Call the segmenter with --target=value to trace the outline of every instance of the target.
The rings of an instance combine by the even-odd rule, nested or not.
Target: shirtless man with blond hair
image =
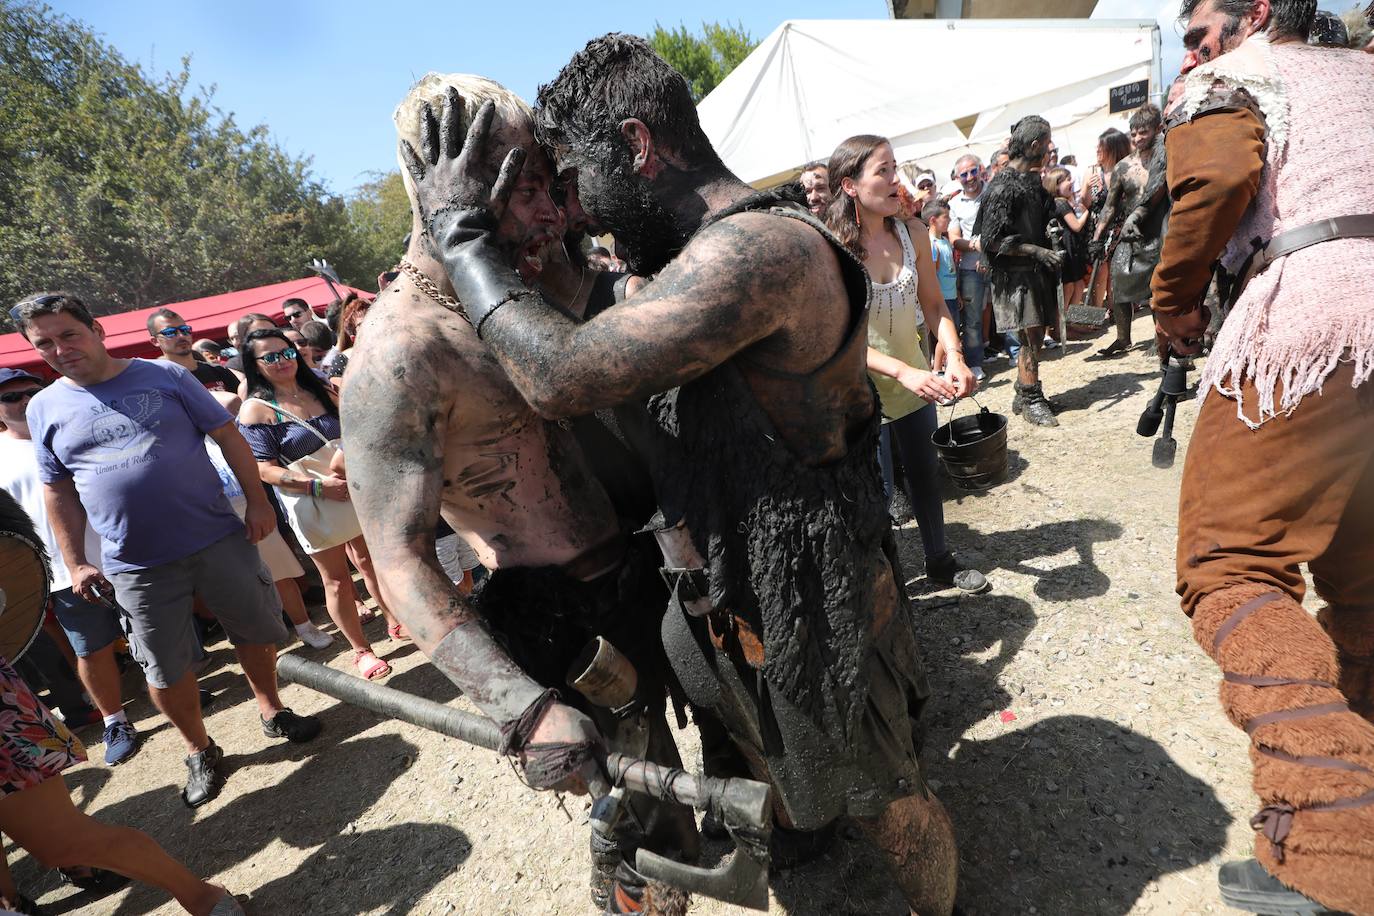
[[[581,788],[596,746],[602,743],[664,764],[680,765],[664,716],[663,660],[656,630],[668,597],[657,572],[661,559],[626,535],[615,504],[570,427],[545,420],[522,398],[468,321],[417,215],[399,277],[377,297],[369,316],[370,332],[353,351],[342,411],[350,488],[386,597],[427,657],[497,724],[517,726],[511,749],[532,788]],[[422,118],[446,132],[465,133],[482,105],[489,100],[491,146],[484,167],[493,181],[501,158],[511,148],[525,149],[529,158],[495,232],[516,250],[520,280],[534,284],[549,269],[549,247],[562,245],[565,218],[550,196],[551,168],[534,142],[531,110],[521,99],[490,80],[472,76],[428,74],[395,110],[398,134],[418,149]],[[585,645],[597,635],[607,638],[637,666],[641,688],[632,718],[638,729],[589,704],[564,684],[569,665]],[[697,840],[690,810],[634,800],[642,832],[619,837],[627,862],[640,842],[663,853],[695,858]],[[433,535],[441,515],[495,573],[474,603],[460,592],[438,564]],[[559,303],[579,315],[587,296],[579,282]],[[413,207],[416,193],[408,171],[401,170]],[[615,747],[618,736],[639,746]],[[433,124],[442,106],[445,123]]]

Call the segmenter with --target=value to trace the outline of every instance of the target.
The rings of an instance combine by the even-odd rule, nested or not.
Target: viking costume
[[[918,758],[924,734],[919,719],[929,691],[888,520],[877,456],[880,411],[866,369],[869,279],[862,265],[809,212],[760,194],[716,215],[715,220],[747,210],[805,222],[828,239],[840,263],[851,309],[846,339],[827,362],[808,374],[781,373],[740,354],[689,384],[651,399],[655,484],[662,510],[661,531],[673,594],[663,629],[664,644],[691,703],[720,719],[756,775],[773,783],[784,826],[818,830],[840,816],[877,817],[895,800],[925,791]],[[772,414],[765,411],[756,392],[771,392]],[[774,423],[785,423],[792,434],[786,441]]]
[[[1220,695],[1227,716],[1250,736],[1255,789],[1264,807],[1254,819],[1258,859],[1268,874],[1327,907],[1374,914],[1374,387],[1369,383],[1374,357],[1374,185],[1368,178],[1374,159],[1374,69],[1362,53],[1254,38],[1189,75],[1178,122],[1168,130],[1168,182],[1173,203],[1168,234],[1152,289],[1160,332],[1193,348],[1208,324],[1202,299],[1217,256],[1242,289],[1202,372],[1203,402],[1189,451],[1180,498],[1177,586],[1197,639],[1226,674]],[[1326,605],[1314,619],[1302,609],[1305,562]]]
[[[1165,170],[1164,140],[1162,135],[1156,138],[1154,146],[1146,152],[1137,153],[1147,174],[1146,181],[1137,186],[1134,177],[1122,176],[1121,211],[1136,230],[1134,238],[1122,237],[1114,247],[1110,257],[1112,311],[1118,340],[1130,342],[1134,305],[1149,301],[1151,280],[1159,260],[1167,207],[1156,205],[1154,199],[1163,182]]]
[[[1004,168],[989,186],[975,222],[974,234],[981,239],[981,245],[989,264],[994,315],[999,331],[1021,332],[1028,328],[1052,327],[1057,321],[1060,278],[1058,272],[1045,268],[1033,257],[1003,253],[1004,249],[1021,243],[1052,249],[1047,228],[1057,213],[1054,198],[1044,189],[1039,172],[1022,172],[1013,168]],[[1029,386],[1016,381],[1015,413],[1025,411],[1027,418],[1040,425],[1056,425],[1038,380]]]

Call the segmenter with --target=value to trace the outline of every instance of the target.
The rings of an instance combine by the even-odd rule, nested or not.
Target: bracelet
[[[517,300],[533,297],[538,299],[541,295],[535,290],[524,289],[510,292],[507,296],[500,300],[481,316],[475,326],[475,331],[479,339],[482,339],[482,330],[486,322],[503,306]]]
[[[309,494],[314,498],[319,498],[322,493],[322,484],[320,480],[313,478],[309,480]]]

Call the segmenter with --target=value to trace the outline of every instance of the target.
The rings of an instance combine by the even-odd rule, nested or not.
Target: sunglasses
[[[283,360],[295,360],[298,356],[298,351],[293,347],[287,347],[285,349],[260,355],[254,358],[261,362],[270,365],[274,365]]]
[[[20,320],[20,312],[23,307],[31,304],[43,307],[59,302],[67,297],[59,294],[50,294],[26,301],[14,306],[8,310],[9,317],[17,324]]]
[[[967,171],[959,172],[957,177],[962,180],[966,180],[977,176],[981,173],[981,169],[973,169]]]
[[[934,186],[933,182],[927,181],[920,181],[916,186],[918,190],[923,190],[935,187]]]
[[[192,336],[193,332],[191,326],[183,324],[178,326],[171,326],[162,329],[157,332],[160,336],[169,339],[179,336]]]
[[[0,395],[0,403],[11,404],[17,403],[23,400],[32,398],[38,395],[42,389],[38,388],[33,388],[17,391],[6,392]]]
[[[306,313],[299,311],[295,312],[284,312],[284,317],[289,321],[293,321],[298,318],[304,315]]]

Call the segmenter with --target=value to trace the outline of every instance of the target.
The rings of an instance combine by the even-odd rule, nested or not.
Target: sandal
[[[130,878],[104,869],[81,866],[80,867],[59,869],[60,878],[66,883],[74,886],[81,890],[96,893],[102,896],[112,893],[130,883]]]
[[[379,612],[371,608],[360,602],[359,601],[356,605],[359,620],[361,624],[367,624],[378,618]]]
[[[392,673],[392,670],[388,663],[376,656],[371,649],[354,650],[354,662],[360,674],[364,679],[373,680],[384,677]]]
[[[397,641],[409,641],[411,638],[400,621],[387,626],[387,632],[390,638]]]

